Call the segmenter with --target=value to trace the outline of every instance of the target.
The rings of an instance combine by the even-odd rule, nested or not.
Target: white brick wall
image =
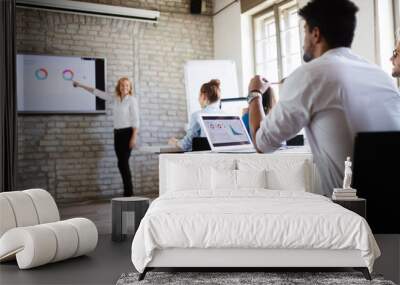
[[[164,12],[179,13],[187,14],[190,8],[190,0],[134,0],[136,1],[128,0],[77,0],[83,2],[89,2],[103,4],[124,6],[128,7],[137,8],[141,8],[145,9],[156,10]],[[206,0],[206,9],[205,14],[212,14],[212,0]]]
[[[213,55],[213,41],[212,18],[208,15],[189,15],[189,1],[168,0],[158,1],[108,1],[93,1],[94,2],[160,10],[161,16],[158,25],[145,23],[39,11],[17,9],[17,52],[62,55],[71,55],[105,57],[107,61],[107,90],[113,92],[116,81],[122,76],[128,76],[134,82],[135,92],[139,101],[141,125],[138,142],[143,145],[151,143],[158,144],[165,143],[169,137],[182,135],[187,116],[184,86],[183,64],[189,59],[210,59]],[[122,182],[117,167],[113,144],[111,109],[106,105],[106,115],[34,115],[18,117],[18,189],[41,187],[50,191],[59,202],[78,201],[114,196],[122,194]],[[158,155],[133,153],[130,160],[135,194],[158,192]],[[211,0],[206,5],[211,12]]]

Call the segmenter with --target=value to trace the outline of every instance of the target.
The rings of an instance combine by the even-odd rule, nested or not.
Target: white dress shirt
[[[352,156],[354,139],[357,132],[386,131],[400,131],[400,95],[392,79],[377,66],[366,61],[353,53],[347,48],[337,48],[328,51],[318,58],[300,67],[286,79],[281,91],[279,102],[262,122],[259,130],[256,135],[257,148],[264,152],[270,152],[278,148],[282,141],[289,139],[295,135],[304,127],[321,180],[321,193],[328,194],[332,193],[334,187],[342,187],[344,168],[344,162],[347,156]]]
[[[113,111],[113,123],[115,129],[119,129],[132,127],[133,128],[139,128],[139,117],[138,104],[137,99],[133,96],[128,95],[123,97],[122,102],[119,97],[114,94],[109,94],[100,90],[95,89],[93,93],[96,96],[100,98],[108,101],[112,101]]]

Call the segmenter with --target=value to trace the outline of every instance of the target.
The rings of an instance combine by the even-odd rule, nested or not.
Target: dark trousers
[[[129,159],[131,154],[131,149],[129,149],[129,142],[132,135],[132,128],[126,128],[122,129],[114,129],[114,146],[116,154],[118,161],[118,167],[123,181],[124,189],[124,197],[128,197],[133,195],[133,189],[132,180],[129,163]]]

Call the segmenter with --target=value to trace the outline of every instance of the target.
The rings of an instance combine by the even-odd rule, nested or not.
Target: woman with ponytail
[[[220,86],[220,82],[217,78],[203,84],[201,87],[199,97],[199,103],[202,109],[192,114],[189,123],[189,127],[185,136],[183,139],[179,140],[175,138],[171,138],[168,143],[173,146],[181,149],[184,151],[192,151],[192,142],[193,138],[198,137],[205,137],[205,135],[201,128],[200,121],[201,119],[200,114],[206,113],[215,114],[221,113],[220,106],[220,99],[221,95]]]

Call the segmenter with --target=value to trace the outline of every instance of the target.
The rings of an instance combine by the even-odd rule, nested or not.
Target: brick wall
[[[103,4],[123,6],[127,7],[154,10],[165,12],[170,12],[174,14],[180,13],[187,14],[190,8],[190,0],[134,0],[136,1],[128,0],[77,0],[83,2],[87,2]],[[204,11],[204,14],[209,15],[212,13],[212,0],[206,0],[206,11]]]
[[[93,1],[94,2],[160,10],[161,14],[158,24],[154,24],[76,15],[21,9],[17,9],[17,52],[59,55],[71,55],[105,57],[107,61],[107,90],[112,92],[118,78],[125,75],[132,79],[140,107],[140,120],[139,145],[164,144],[169,137],[182,135],[187,118],[184,82],[183,66],[186,60],[195,59],[210,59],[213,55],[213,41],[212,18],[208,15],[189,15],[188,1],[117,1]],[[112,109],[107,105],[105,115],[18,115],[18,189],[38,187],[46,189],[52,193],[58,202],[81,201],[120,195],[122,191],[122,182],[117,168],[113,145],[112,122]],[[134,151],[130,160],[136,194],[153,193],[158,192],[158,156]],[[206,5],[211,10],[210,0]]]

